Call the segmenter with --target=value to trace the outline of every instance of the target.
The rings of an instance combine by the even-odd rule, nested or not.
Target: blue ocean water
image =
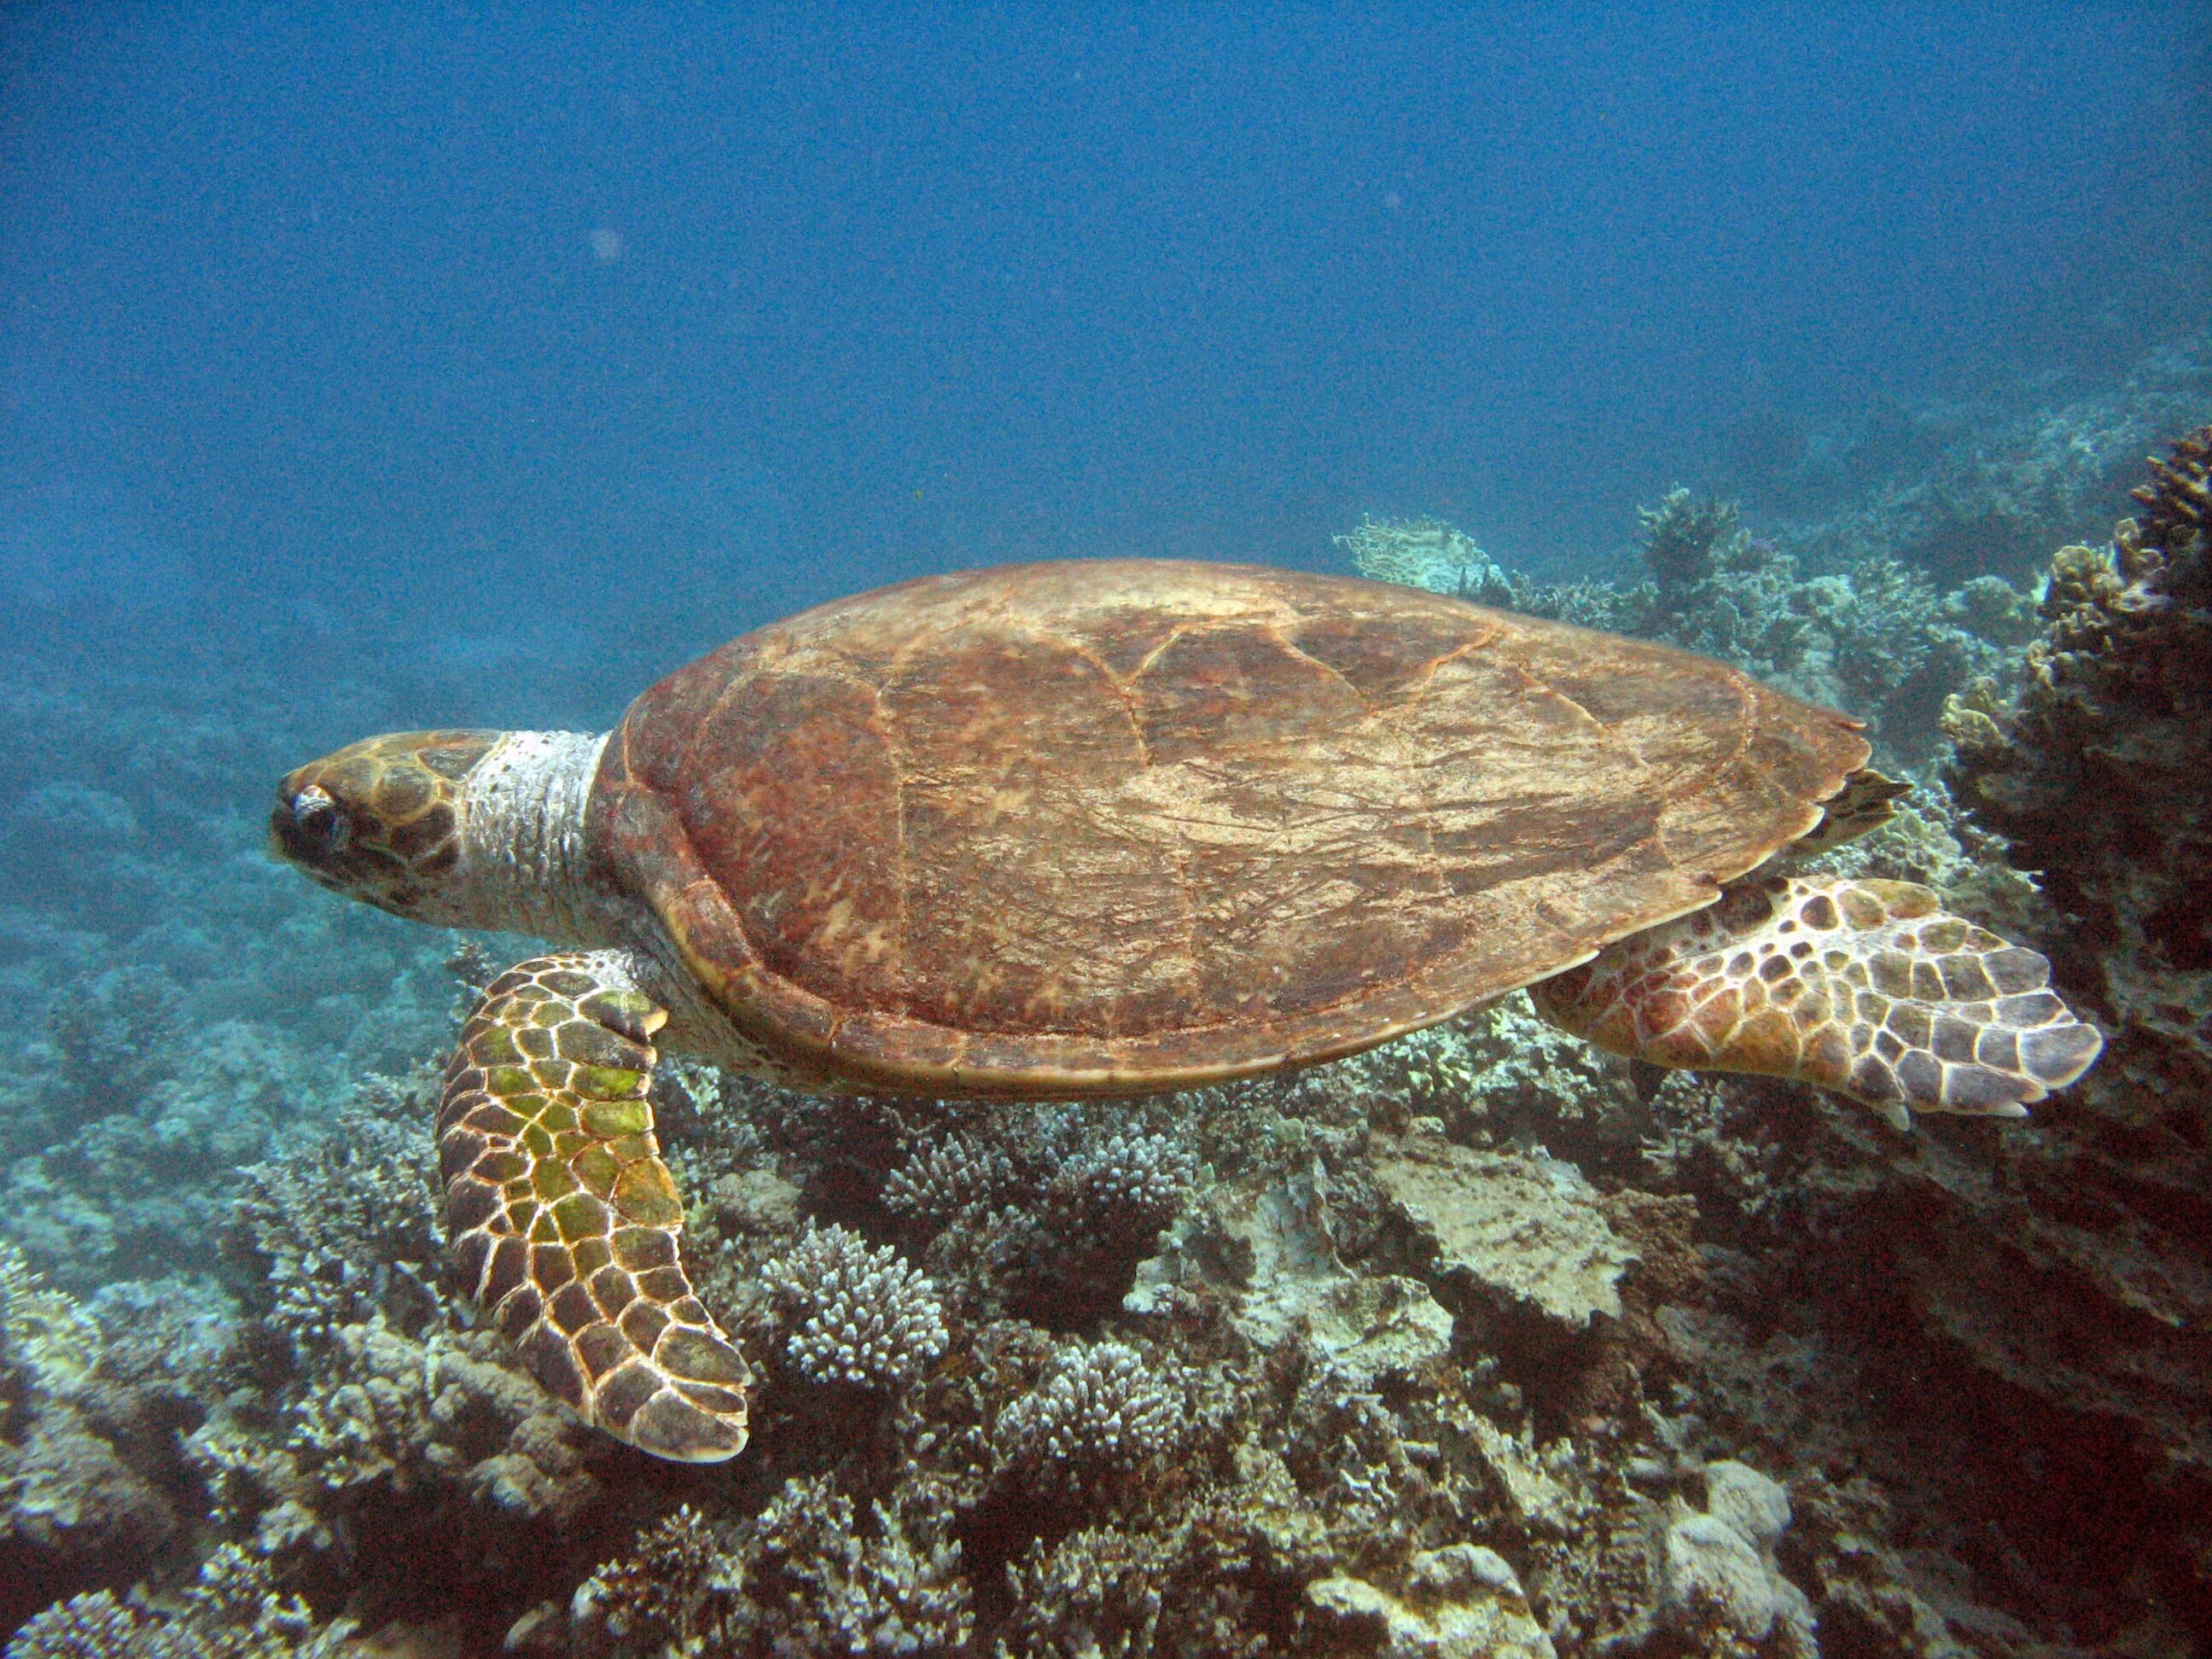
[[[1760,486],[1796,513],[1925,457],[1881,438],[1933,404],[1972,403],[2062,372],[2106,379],[2205,320],[2205,34],[2190,8],[2060,6],[1232,11],[856,9],[732,19],[630,7],[562,15],[15,8],[0,19],[0,573],[17,705],[6,766],[8,971],[35,1009],[94,962],[266,937],[252,833],[270,768],[386,721],[605,725],[650,678],[725,637],[803,605],[928,570],[1034,556],[1160,553],[1340,568],[1331,539],[1367,514],[1447,516],[1504,563],[1548,576],[1634,571],[1634,508],[1672,484]],[[185,709],[216,754],[173,757]],[[64,786],[107,803],[88,817],[52,807]]]
[[[1641,580],[1638,516],[1674,484],[1732,500],[1811,577],[1893,555],[1943,592],[1992,573],[2026,592],[2061,541],[2105,535],[2148,452],[2212,410],[2212,30],[2196,5],[1186,8],[858,7],[720,15],[678,9],[13,7],[0,14],[0,1227],[51,1281],[88,1297],[111,1281],[210,1272],[233,1170],[310,1135],[371,1072],[404,1072],[451,1033],[450,940],[319,893],[264,855],[270,788],[284,769],[368,732],[432,724],[605,728],[651,680],[733,635],[812,603],[921,574],[1025,558],[1160,555],[1349,571],[1340,538],[1364,520],[1448,519],[1504,567],[1543,581]]]

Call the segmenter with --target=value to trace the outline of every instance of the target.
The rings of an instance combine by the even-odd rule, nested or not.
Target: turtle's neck
[[[476,926],[524,933],[562,944],[597,945],[611,942],[611,920],[591,881],[586,832],[586,807],[606,735],[557,732],[509,732],[470,773],[465,786],[462,881]]]

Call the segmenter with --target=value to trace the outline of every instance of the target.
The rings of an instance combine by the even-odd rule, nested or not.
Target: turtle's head
[[[450,730],[387,734],[356,743],[289,773],[280,783],[269,831],[271,851],[323,886],[403,917],[442,926],[507,929],[565,942],[599,943],[610,937],[600,888],[590,877],[586,811],[605,737],[570,732]]]
[[[477,907],[460,889],[469,776],[508,734],[494,731],[453,730],[386,734],[356,743],[289,773],[280,783],[270,826],[270,850],[323,886],[402,916],[444,925],[475,925]]]

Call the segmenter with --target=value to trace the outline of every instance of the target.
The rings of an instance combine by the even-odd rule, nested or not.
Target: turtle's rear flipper
[[[1871,768],[1863,768],[1849,775],[1837,793],[1824,802],[1821,821],[1787,848],[1788,856],[1794,860],[1815,855],[1862,837],[1896,817],[1897,802],[1911,793],[1912,785],[1890,778]]]
[[[1557,1024],[1608,1050],[1678,1068],[1756,1073],[1797,1079],[1855,1097],[1905,1127],[1910,1109],[2024,1116],[2027,1104],[2076,1079],[2097,1057],[2103,1040],[2050,989],[2047,961],[1942,910],[1938,896],[1924,886],[1881,880],[1812,880],[1783,877],[1739,882],[1712,907],[1615,943],[1587,963],[1531,988],[1538,1007]]]
[[[647,1089],[656,1054],[648,1040],[666,1016],[635,988],[619,952],[550,955],[526,962],[495,981],[468,1021],[447,1073],[438,1127],[449,1255],[461,1288],[510,1340],[539,1382],[590,1421],[653,1455],[690,1462],[733,1456],[746,1443],[748,1366],[693,1293],[678,1253],[684,1212],[654,1138]]]

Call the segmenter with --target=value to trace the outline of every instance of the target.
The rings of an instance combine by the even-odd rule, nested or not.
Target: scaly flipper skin
[[[656,1054],[648,1040],[667,1017],[636,988],[621,952],[550,954],[522,963],[493,982],[467,1023],[447,1076],[438,1124],[449,1255],[461,1288],[511,1340],[539,1382],[590,1421],[641,1449],[672,1461],[716,1462],[735,1455],[746,1443],[748,1365],[693,1293],[678,1251],[683,1209],[656,1143],[647,1091]]]
[[[1911,793],[1912,785],[1889,778],[1871,768],[1863,768],[1846,778],[1840,791],[1823,803],[1822,820],[1789,848],[1789,856],[1794,860],[1810,857],[1863,837],[1895,817],[1896,803]]]
[[[1612,1052],[1682,1069],[1757,1073],[1807,1081],[1871,1105],[1901,1128],[1909,1123],[1909,1109],[2010,1116],[2079,1077],[2098,1056],[2103,1039],[2048,988],[2049,964],[2042,957],[1944,912],[1932,890],[1903,882],[1777,878],[1737,883],[1713,906],[1616,943],[1589,963],[1531,988],[1539,1009],[1560,1026]]]

